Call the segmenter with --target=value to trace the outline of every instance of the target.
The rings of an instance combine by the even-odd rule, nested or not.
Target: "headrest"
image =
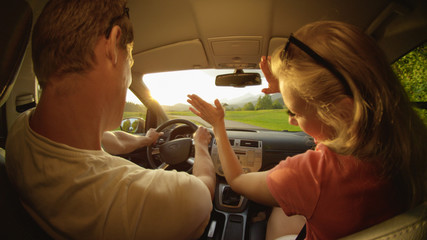
[[[29,41],[32,25],[33,16],[31,7],[25,0],[15,0],[11,1],[2,1],[0,12],[0,92],[0,107],[6,102],[9,95],[14,84],[15,80],[23,59],[23,57]]]

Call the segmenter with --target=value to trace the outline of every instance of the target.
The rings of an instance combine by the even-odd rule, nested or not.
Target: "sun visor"
[[[158,72],[188,69],[206,68],[208,64],[207,58],[202,43],[198,38],[194,40],[186,41],[168,45],[145,51],[134,54],[135,65],[132,70],[143,74]]]
[[[211,52],[212,51],[216,67],[219,68],[229,68],[240,69],[257,68],[259,63],[262,51],[262,36],[240,36],[238,37],[231,37],[209,38],[208,41]]]

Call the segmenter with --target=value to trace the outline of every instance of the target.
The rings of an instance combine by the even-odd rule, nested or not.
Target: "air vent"
[[[241,140],[240,142],[240,146],[249,147],[259,148],[257,147],[259,146],[258,143],[259,145],[258,141],[245,140]]]

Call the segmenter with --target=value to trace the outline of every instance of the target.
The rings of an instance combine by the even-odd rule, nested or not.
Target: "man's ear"
[[[118,51],[121,35],[122,34],[121,29],[119,26],[115,25],[112,29],[106,43],[106,49],[107,57],[112,61],[113,65],[116,65],[118,61],[118,55],[119,51]]]

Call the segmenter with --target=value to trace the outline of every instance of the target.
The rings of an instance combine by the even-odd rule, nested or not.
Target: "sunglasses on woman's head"
[[[344,87],[345,91],[348,96],[353,96],[351,89],[348,83],[342,74],[328,61],[322,57],[309,47],[296,38],[291,34],[288,40],[288,41],[283,49],[280,54],[280,58],[282,61],[286,59],[287,59],[288,55],[287,54],[290,43],[294,44],[296,46],[303,51],[308,55],[313,58],[316,62],[324,67],[330,71],[333,75],[337,77]]]

